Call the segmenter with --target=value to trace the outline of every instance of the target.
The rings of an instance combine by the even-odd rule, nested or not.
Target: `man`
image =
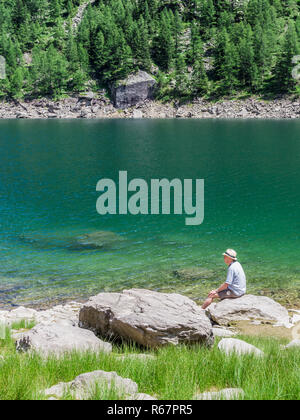
[[[241,265],[237,260],[237,253],[232,249],[228,249],[224,254],[223,252],[224,260],[225,264],[228,266],[228,270],[226,282],[221,285],[217,290],[212,290],[208,296],[201,309],[205,309],[212,303],[214,299],[219,298],[222,300],[225,299],[234,299],[238,298],[242,296],[246,293],[246,277],[243,269]]]

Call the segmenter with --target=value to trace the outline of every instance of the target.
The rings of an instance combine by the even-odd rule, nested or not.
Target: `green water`
[[[228,246],[236,249],[247,274],[249,291],[260,288],[300,288],[299,242],[300,168],[300,121],[208,121],[170,120],[27,121],[1,120],[0,128],[0,307],[27,304],[43,304],[67,298],[83,298],[98,292],[134,287],[147,287],[164,291],[175,290],[201,300],[207,292],[225,278],[226,270],[221,254]],[[96,211],[96,183],[101,178],[117,179],[120,170],[128,171],[128,178],[143,178],[149,182],[152,178],[205,179],[205,220],[201,226],[184,226],[185,215],[112,215],[100,216]],[[65,246],[65,241],[82,234],[100,230],[113,231],[124,240],[108,249],[98,250],[73,250]],[[175,269],[194,268],[204,273],[198,279],[178,278],[172,274]],[[22,241],[22,235],[28,238],[39,238],[38,242]]]

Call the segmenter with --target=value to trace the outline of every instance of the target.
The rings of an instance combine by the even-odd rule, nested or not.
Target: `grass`
[[[237,387],[245,390],[245,400],[300,400],[300,349],[281,350],[280,345],[287,342],[279,339],[244,336],[237,337],[257,346],[266,353],[264,358],[256,358],[252,355],[245,355],[241,357],[234,355],[228,357],[221,353],[217,347],[218,339],[212,349],[205,348],[198,346],[169,346],[148,353],[156,356],[155,360],[126,359],[121,361],[118,355],[138,353],[143,351],[131,345],[113,346],[113,353],[109,354],[78,353],[74,352],[58,359],[52,357],[45,359],[36,354],[22,353],[16,353],[14,342],[10,335],[10,330],[6,329],[6,338],[0,341],[0,353],[4,358],[0,363],[0,400],[27,400],[46,399],[39,391],[61,382],[67,382],[73,380],[77,375],[95,370],[115,371],[122,377],[129,378],[138,383],[139,391],[154,396],[158,399],[174,400],[179,399],[192,399],[193,395],[209,390],[215,391],[228,387]],[[118,395],[114,389],[109,390],[99,386],[90,398],[110,400],[123,399],[123,395]],[[71,395],[66,395],[64,399],[72,399]]]

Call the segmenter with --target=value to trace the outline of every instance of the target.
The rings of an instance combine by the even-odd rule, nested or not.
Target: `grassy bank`
[[[157,357],[153,360],[126,359],[121,361],[118,356],[125,353],[129,354],[141,352],[138,348],[128,346],[118,347],[113,345],[113,353],[108,355],[87,353],[83,354],[74,353],[57,360],[53,358],[43,359],[39,355],[21,354],[16,352],[14,342],[8,329],[5,340],[0,340],[0,354],[5,359],[0,361],[0,399],[20,400],[27,399],[42,399],[46,398],[38,392],[60,382],[72,381],[79,374],[95,370],[116,371],[120,376],[129,378],[138,383],[139,391],[152,395],[159,399],[192,399],[193,395],[209,390],[213,391],[228,387],[235,387],[242,388],[245,392],[245,399],[285,400],[300,399],[300,349],[281,350],[279,346],[287,341],[267,338],[244,336],[237,337],[257,346],[265,352],[266,357],[258,359],[251,355],[239,357],[235,355],[228,357],[221,353],[217,347],[218,339],[212,349],[208,349],[197,346],[190,347],[184,346],[163,348],[151,353]],[[95,395],[91,395],[92,399],[121,399],[125,396],[118,395],[112,390],[98,389]]]

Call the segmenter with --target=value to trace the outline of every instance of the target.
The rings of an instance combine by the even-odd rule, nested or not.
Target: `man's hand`
[[[211,297],[215,296],[216,293],[217,295],[217,291],[216,290],[212,290],[209,294],[208,297]]]

